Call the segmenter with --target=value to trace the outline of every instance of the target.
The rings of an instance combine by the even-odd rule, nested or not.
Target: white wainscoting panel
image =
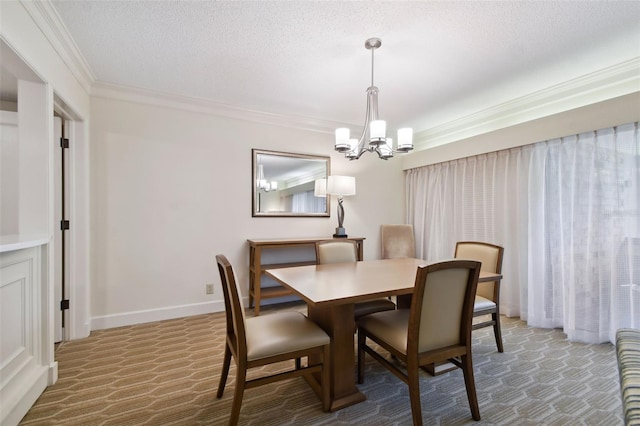
[[[47,360],[49,351],[43,348],[44,320],[41,308],[42,302],[48,300],[43,294],[42,263],[42,248],[38,246],[25,249],[0,253],[0,402],[0,425],[16,425],[47,386],[49,381],[49,368],[53,360]]]

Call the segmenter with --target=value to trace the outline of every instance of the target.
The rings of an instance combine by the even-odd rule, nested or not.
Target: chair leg
[[[297,370],[301,369],[301,358],[299,357],[298,356],[295,360],[295,369]]]
[[[323,349],[322,362],[322,393],[323,411],[327,412],[330,411],[330,385],[331,387],[330,378],[330,345],[325,345]]]
[[[231,353],[228,345],[225,343],[225,350],[223,364],[217,394],[217,398],[220,399],[223,395],[224,390],[230,366],[231,357]]]
[[[238,421],[245,387],[246,377],[246,369],[238,368],[237,375],[235,391],[233,400],[232,404],[231,415],[229,421],[229,426],[234,426],[238,424]]]
[[[365,353],[363,348],[365,344],[366,338],[366,334],[364,331],[358,330],[357,341],[358,341],[357,350],[357,371],[358,369],[357,376],[358,384],[363,384],[364,382],[365,357]]]
[[[479,410],[474,377],[472,361],[471,355],[463,355],[461,358],[462,367],[463,371],[466,390],[471,411],[473,419],[477,421],[480,420],[480,414]]]
[[[494,332],[497,348],[500,353],[504,352],[502,338],[501,334],[500,317],[498,312],[492,314],[492,318],[494,322]]]
[[[407,381],[409,389],[410,402],[414,426],[422,426],[422,415],[420,395],[419,378],[419,367],[417,363],[414,365],[407,364]]]

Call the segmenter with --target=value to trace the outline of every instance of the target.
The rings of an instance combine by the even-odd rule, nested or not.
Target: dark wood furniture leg
[[[367,398],[356,387],[356,371],[354,347],[354,304],[334,306],[326,308],[308,307],[308,317],[320,326],[331,337],[330,374],[330,411],[335,411],[363,401]]]

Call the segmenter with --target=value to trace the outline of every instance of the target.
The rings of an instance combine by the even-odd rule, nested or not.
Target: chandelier
[[[263,190],[266,192],[273,190],[277,190],[277,181],[272,181],[270,182],[265,179],[264,168],[262,164],[258,164],[258,174],[256,183],[258,190]]]
[[[350,138],[350,130],[346,128],[338,128],[335,132],[335,150],[342,153],[351,160],[359,159],[366,152],[376,152],[380,159],[386,160],[393,157],[394,153],[405,153],[413,149],[413,130],[409,128],[402,128],[397,130],[397,144],[394,150],[393,139],[386,137],[386,122],[378,118],[378,89],[374,84],[374,51],[381,46],[381,38],[371,38],[365,41],[365,48],[371,51],[371,85],[367,90],[367,102],[365,122],[360,139]]]

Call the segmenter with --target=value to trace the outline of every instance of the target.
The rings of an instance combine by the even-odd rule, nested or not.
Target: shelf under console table
[[[281,249],[296,249],[304,247],[314,247],[317,241],[333,240],[334,238],[330,237],[318,237],[314,238],[292,238],[270,239],[248,239],[249,247],[249,306],[254,308],[254,315],[258,316],[260,312],[260,306],[262,299],[277,298],[287,296],[293,294],[290,290],[280,285],[266,287],[262,287],[262,276],[266,269],[282,268],[316,264],[315,255],[315,250],[312,259],[302,261],[298,260],[290,262],[284,257],[278,259],[277,263],[269,263],[263,264],[263,250],[275,251]],[[363,249],[364,237],[350,237],[345,240],[351,240],[356,242],[357,246],[357,257],[359,261],[363,260]],[[342,241],[346,239],[341,238],[334,239]]]

